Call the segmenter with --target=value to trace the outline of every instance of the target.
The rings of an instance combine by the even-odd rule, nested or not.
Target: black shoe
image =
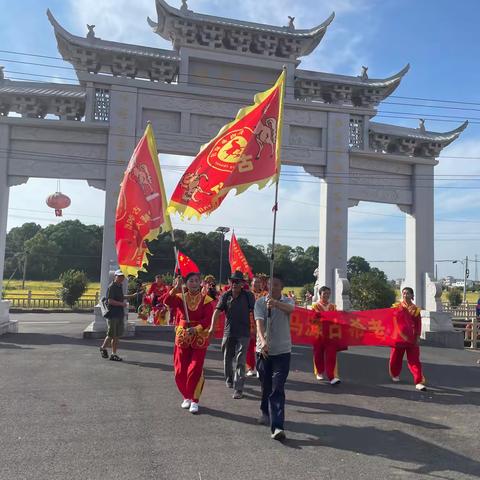
[[[262,413],[260,417],[257,420],[257,424],[260,425],[269,426],[270,424],[270,420],[268,415],[264,413]]]
[[[106,359],[109,358],[108,352],[106,348],[104,348],[100,347],[100,349],[101,357]]]
[[[233,399],[242,399],[243,397],[243,392],[239,390],[235,390],[233,396],[232,394]]]
[[[112,354],[110,357],[110,360],[113,361],[122,361],[123,359],[117,355],[116,354]]]
[[[227,388],[233,388],[233,383],[227,381],[226,384]]]

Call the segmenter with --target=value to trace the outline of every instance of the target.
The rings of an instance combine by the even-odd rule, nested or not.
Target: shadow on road
[[[345,425],[322,425],[302,422],[286,421],[287,432],[303,435],[304,439],[288,438],[283,444],[285,448],[300,449],[307,447],[326,447],[371,456],[387,458],[391,461],[417,464],[419,466],[413,469],[399,468],[402,472],[410,472],[417,475],[446,471],[451,471],[464,474],[477,475],[480,470],[480,463],[474,460],[398,430],[384,430],[373,427],[360,427]],[[243,415],[226,412],[202,406],[202,414],[244,424],[256,424],[255,419]],[[402,421],[402,417],[395,419]],[[262,425],[257,428],[266,428]]]

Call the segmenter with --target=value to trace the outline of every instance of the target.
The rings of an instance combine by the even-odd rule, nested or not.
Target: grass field
[[[22,280],[11,280],[9,283],[8,280],[4,280],[4,287],[7,292],[18,294],[23,293],[27,295],[29,290],[31,290],[33,295],[38,294],[47,294],[56,295],[57,290],[61,287],[60,282],[50,281],[25,281],[25,289],[22,289]],[[95,295],[100,289],[100,282],[93,282],[89,284],[86,295]],[[285,294],[289,291],[293,290],[298,300],[301,301],[301,292],[303,287],[298,287],[286,286],[284,289]],[[467,292],[467,303],[477,303],[477,301],[480,296],[480,292]],[[447,303],[447,292],[444,292],[442,296],[442,301]],[[397,297],[400,298],[400,292],[397,290]]]
[[[24,290],[22,287],[22,280],[4,280],[3,286],[7,293],[23,294],[27,295],[30,290],[33,295],[38,294],[48,294],[55,295],[61,286],[60,282],[50,281],[26,281]],[[85,295],[95,295],[100,289],[100,282],[93,282],[89,284]]]

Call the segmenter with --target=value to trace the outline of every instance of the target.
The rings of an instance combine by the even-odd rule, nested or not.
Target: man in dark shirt
[[[106,296],[109,306],[107,322],[107,335],[100,349],[101,354],[103,358],[108,358],[107,346],[111,342],[112,353],[110,356],[110,360],[115,361],[120,361],[122,360],[117,354],[119,339],[123,334],[124,328],[124,319],[125,313],[124,309],[127,305],[125,301],[122,284],[125,279],[124,273],[120,270],[117,270],[113,281],[108,288]]]
[[[225,322],[224,333],[222,343],[222,350],[224,357],[224,372],[226,383],[229,388],[234,388],[233,399],[241,399],[243,396],[243,389],[245,378],[245,371],[246,355],[250,338],[250,315],[252,314],[255,304],[255,298],[252,293],[243,289],[245,282],[242,271],[235,271],[230,278],[230,289],[222,295],[214,313],[212,317],[212,323],[210,329],[211,335],[215,330],[215,325],[219,317],[221,312],[225,312]],[[235,368],[232,366],[235,358]]]

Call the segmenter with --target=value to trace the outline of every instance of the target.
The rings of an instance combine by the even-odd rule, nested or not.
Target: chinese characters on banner
[[[116,248],[119,266],[125,275],[132,275],[136,276],[138,272],[148,260],[147,256],[148,250],[146,242],[155,239],[161,231],[171,231],[170,217],[166,213],[166,197],[158,159],[158,154],[152,126],[148,124],[144,134],[135,148],[124,175],[120,190],[116,212]]]
[[[401,308],[392,308],[353,312],[334,311],[330,312],[317,312],[297,306],[291,316],[291,329],[292,343],[299,345],[310,345],[318,341],[330,345],[335,345],[340,351],[350,346],[403,346],[410,345],[415,342],[413,317],[405,310]],[[222,338],[223,332],[223,326],[218,322],[214,338]]]
[[[199,218],[203,215],[207,215],[218,208],[230,190],[235,188],[238,194],[255,184],[262,188],[271,180],[276,180],[280,170],[280,153],[285,75],[285,70],[271,89],[256,95],[254,104],[239,111],[235,120],[223,127],[214,139],[204,146],[183,175],[172,195],[168,209],[170,213],[177,212],[188,219],[194,216]]]

